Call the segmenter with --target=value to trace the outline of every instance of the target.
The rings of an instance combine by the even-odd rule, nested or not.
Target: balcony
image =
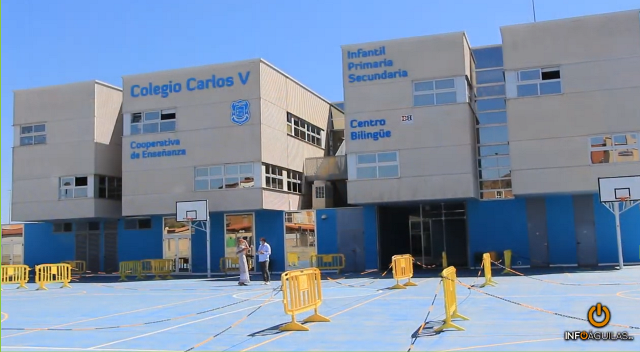
[[[307,158],[305,161],[305,166],[304,173],[307,181],[328,181],[347,180],[348,176],[347,169],[347,160],[345,155],[339,155],[335,156],[331,156],[314,158]]]

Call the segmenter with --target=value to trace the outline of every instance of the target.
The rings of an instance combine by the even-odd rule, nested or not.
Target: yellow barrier
[[[308,269],[301,269],[285,272],[281,276],[284,310],[286,314],[291,315],[292,321],[278,329],[281,331],[309,331],[308,327],[304,326],[296,321],[296,314],[302,313],[314,309],[314,314],[302,321],[305,322],[330,322],[330,319],[319,314],[318,309],[322,302],[321,273],[318,268],[310,268]]]
[[[155,275],[154,280],[160,280],[161,276],[165,276],[165,279],[172,279],[171,275],[169,275],[175,271],[175,261],[172,259],[149,259],[140,261],[141,269],[141,274],[150,274]]]
[[[86,273],[86,262],[84,261],[79,261],[75,260],[77,261],[65,261],[61,263],[63,263],[71,265],[73,273],[79,275]]]
[[[287,259],[288,265],[294,267],[299,265],[299,253],[289,252],[287,254]]]
[[[443,269],[446,269],[448,267],[447,258],[446,252],[443,251],[442,254],[442,261]]]
[[[36,290],[48,290],[45,285],[52,283],[63,283],[63,286],[60,288],[72,288],[69,284],[71,280],[72,273],[72,269],[71,265],[62,263],[63,264],[47,264],[37,265],[35,268],[35,281],[39,286]]]
[[[27,289],[26,283],[29,281],[29,272],[30,268],[26,265],[3,265],[1,268],[1,285],[10,284],[19,284],[18,289]]]
[[[481,286],[481,287],[490,286],[494,286],[498,284],[492,279],[492,261],[491,254],[489,253],[484,253],[483,256],[483,265],[484,269],[485,281]]]
[[[396,255],[392,257],[392,267],[393,277],[396,281],[396,284],[389,289],[406,289],[406,286],[417,286],[417,284],[410,281],[413,276],[413,256],[406,254],[404,255]],[[408,280],[404,285],[400,284],[399,280],[408,279]]]
[[[512,250],[505,250],[504,253],[505,268],[511,269]],[[509,270],[505,269],[503,272],[503,274],[509,274],[512,272]]]
[[[136,279],[143,279],[144,277],[142,274],[142,265],[140,261],[125,261],[119,263],[119,269],[120,277],[119,281],[127,281],[126,276],[136,276]]]
[[[470,319],[458,313],[457,306],[456,286],[457,282],[456,270],[455,267],[449,267],[442,271],[441,275],[443,284],[444,299],[445,307],[445,321],[443,325],[434,330],[438,332],[448,328],[453,328],[457,330],[464,331],[465,329],[453,323],[451,319],[457,319],[468,320]]]
[[[310,258],[310,262],[311,266],[320,270],[337,270],[338,275],[341,269],[344,269],[345,265],[345,256],[342,254],[312,254]]]
[[[239,272],[239,257],[224,257],[220,259],[220,270],[226,274]],[[247,259],[248,269],[251,271],[254,267],[253,260]]]

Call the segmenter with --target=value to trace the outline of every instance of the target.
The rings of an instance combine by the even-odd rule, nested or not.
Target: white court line
[[[141,338],[153,335],[185,326],[227,315],[247,310],[252,309],[274,303],[282,303],[278,300],[264,304],[257,305],[244,308],[220,314],[206,318],[186,323],[156,331],[140,335],[125,339],[120,340],[97,346],[91,347],[85,350],[96,350],[100,348],[112,345],[119,343]]]
[[[39,349],[52,350],[75,351],[88,351],[88,349],[78,348],[72,348],[50,347],[26,346],[1,346],[0,349],[6,350],[7,349]],[[138,349],[111,349],[107,350],[93,350],[96,351],[104,351],[125,352],[175,352],[177,351],[165,350],[160,350]]]

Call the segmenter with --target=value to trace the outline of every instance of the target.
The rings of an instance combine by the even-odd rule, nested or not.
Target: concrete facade
[[[57,86],[14,91],[14,126],[12,214],[14,221],[46,221],[85,218],[117,218],[121,216],[121,203],[117,197],[101,197],[99,189],[99,175],[119,180],[121,176],[121,123],[120,112],[122,101],[122,91],[118,88],[96,81],[90,81]],[[63,194],[62,188],[69,190]],[[62,185],[64,180],[68,187]]]
[[[349,173],[348,189],[349,203],[358,204],[421,200],[451,199],[476,197],[477,189],[477,179],[475,165],[474,115],[470,99],[473,65],[469,43],[464,33],[448,34],[354,45],[343,46],[343,76],[346,113],[345,134]],[[435,99],[440,101],[430,106],[420,106],[415,101],[421,82],[430,85],[444,83],[442,94],[436,90]],[[380,165],[376,166],[376,161],[370,164],[361,164],[357,159],[387,151],[383,156],[396,160],[384,165],[390,168],[396,166],[388,175],[379,172]],[[403,116],[411,116],[408,121],[401,121]],[[370,169],[373,174],[365,175]]]
[[[557,193],[597,193],[597,177],[640,174],[637,139],[640,132],[640,107],[635,100],[640,94],[640,18],[637,11],[623,12],[506,27],[502,28],[505,73],[507,84],[507,106],[514,195],[527,195]],[[518,97],[518,84],[528,83],[518,80],[518,72],[534,69],[550,69],[559,69],[561,90],[555,94]],[[597,162],[594,156],[602,150],[596,148],[612,138],[616,138],[616,160]],[[591,137],[600,137],[600,141],[591,143]],[[590,154],[590,143],[595,147]]]
[[[123,176],[124,180],[123,199],[123,216],[132,216],[175,213],[175,201],[209,199],[210,211],[239,211],[261,209],[286,210],[300,208],[300,192],[286,191],[288,179],[294,177],[293,172],[298,172],[297,182],[302,183],[301,175],[305,158],[324,156],[324,136],[330,116],[330,104],[263,60],[253,60],[244,62],[167,71],[124,77],[124,99]],[[151,111],[169,111],[175,113],[175,129],[164,133],[132,134],[131,123],[135,113],[144,113]],[[233,168],[237,165],[248,171],[240,176],[240,185],[232,185],[239,179],[228,173],[229,183],[222,189],[200,191],[195,183],[196,168],[217,167]],[[288,134],[288,113],[294,115],[323,130],[320,143],[314,144]],[[138,90],[150,85],[180,85],[180,91],[152,96],[139,96]],[[239,123],[232,121],[232,103],[239,100],[248,102],[250,116],[247,122]],[[265,163],[277,167],[285,189],[274,189],[267,184],[270,170],[266,170]],[[148,152],[177,150],[177,155],[154,157]],[[139,146],[159,141],[167,141],[168,148],[159,143],[149,148]],[[140,158],[133,156],[138,151]]]

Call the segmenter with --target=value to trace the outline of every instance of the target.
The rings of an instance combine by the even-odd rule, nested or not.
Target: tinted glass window
[[[502,69],[495,70],[491,70],[481,71],[476,72],[476,84],[481,85],[479,84],[497,83],[501,83],[505,81],[504,74]]]
[[[502,46],[492,47],[472,50],[475,60],[476,64],[476,69],[495,68],[503,66],[503,57]]]
[[[477,108],[478,112],[497,110],[505,110],[506,108],[506,100],[503,98],[492,98],[494,99],[489,99],[477,100],[476,103]]]

